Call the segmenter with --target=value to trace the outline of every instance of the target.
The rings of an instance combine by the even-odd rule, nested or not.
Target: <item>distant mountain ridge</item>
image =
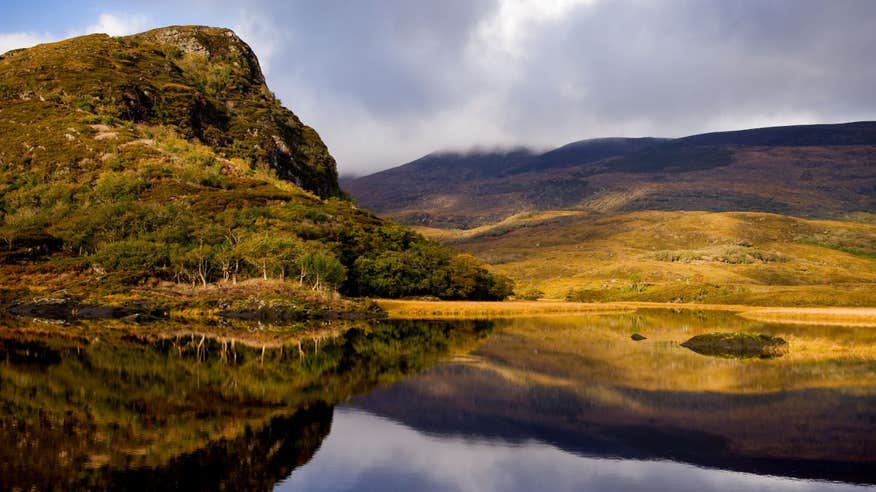
[[[708,133],[673,139],[649,138],[612,138],[581,140],[540,154],[526,149],[512,152],[434,153],[398,167],[343,182],[344,189],[364,207],[409,224],[467,228],[489,223],[523,211],[569,208],[604,213],[638,210],[766,211],[810,217],[831,217],[876,210],[876,122],[865,121],[840,124],[800,125]]]

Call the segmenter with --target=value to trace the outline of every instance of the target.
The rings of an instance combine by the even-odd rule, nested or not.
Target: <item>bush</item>
[[[570,289],[566,294],[564,299],[568,302],[592,302],[599,299],[599,295],[595,291],[587,289]]]
[[[121,271],[133,277],[143,278],[150,276],[155,276],[165,269],[169,263],[167,248],[163,244],[142,240],[132,239],[108,243],[100,246],[93,260],[108,271]]]
[[[540,299],[544,296],[544,292],[538,289],[531,288],[527,290],[522,293],[517,295],[518,298],[525,300],[529,300],[531,301]]]

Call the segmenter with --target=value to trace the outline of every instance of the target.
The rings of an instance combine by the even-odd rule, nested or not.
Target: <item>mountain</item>
[[[549,169],[564,168],[587,164],[611,157],[623,155],[643,149],[665,141],[667,139],[644,137],[642,138],[603,138],[582,140],[565,145],[537,156],[529,163],[511,170],[507,174],[519,174],[529,172],[545,171]]]
[[[463,173],[438,157],[457,154],[432,154],[429,173],[424,173],[421,160],[346,182],[345,189],[364,207],[409,224],[468,228],[493,223],[516,213],[557,209],[572,209],[596,213],[612,213],[644,210],[763,211],[815,218],[836,218],[852,213],[868,213],[876,209],[876,121],[841,124],[792,126],[704,134],[675,139],[597,139],[573,143],[554,150],[509,163],[497,171],[494,164],[486,172],[476,168],[486,159],[468,160]]]
[[[489,263],[493,271],[514,279],[519,294],[593,302],[616,301],[695,302],[767,305],[876,305],[876,137],[876,121],[841,124],[779,127],[703,134],[676,139],[605,139],[580,141],[542,154],[532,153],[506,165],[479,169],[487,157],[463,161],[472,168],[445,170],[446,153],[344,183],[344,188],[364,207],[414,226],[422,233]],[[429,161],[429,174],[420,166]]]
[[[270,92],[252,49],[230,30],[198,26],[174,26],[123,37],[89,35],[0,55],[0,279],[0,305],[19,299],[48,298],[63,304],[69,295],[78,303],[105,303],[109,294],[126,306],[147,301],[163,306],[202,302],[201,309],[251,309],[229,301],[265,287],[254,280],[239,286],[236,281],[261,278],[273,298],[297,313],[301,304],[287,302],[296,297],[305,304],[335,289],[349,295],[433,295],[450,298],[498,298],[508,287],[471,257],[459,255],[401,226],[389,223],[361,210],[345,198],[338,185],[335,162],[315,130],[305,125]],[[199,285],[212,296],[207,303],[202,295],[178,290],[185,284]],[[27,314],[38,308],[26,303],[15,308]]]

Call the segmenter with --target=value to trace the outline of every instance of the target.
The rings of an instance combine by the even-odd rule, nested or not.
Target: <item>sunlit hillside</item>
[[[485,260],[493,269],[517,280],[517,292],[540,289],[546,297],[590,301],[640,300],[645,301],[809,305],[876,305],[876,225],[867,223],[809,220],[764,213],[730,213],[649,211],[603,216],[568,211],[522,215],[493,225],[470,230],[419,229],[424,233]]]

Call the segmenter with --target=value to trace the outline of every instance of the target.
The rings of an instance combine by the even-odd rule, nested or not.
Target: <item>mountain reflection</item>
[[[536,441],[579,456],[628,460],[668,460],[721,469],[799,478],[876,484],[876,334],[867,329],[767,325],[745,321],[728,313],[652,312],[625,315],[539,318],[498,321],[491,337],[467,356],[435,366],[420,375],[353,399],[353,407],[394,421],[436,438],[465,438],[525,447]],[[678,345],[696,334],[715,331],[766,333],[789,338],[792,352],[780,359],[736,360],[701,356]],[[649,341],[633,342],[628,335],[636,330],[648,334]]]

